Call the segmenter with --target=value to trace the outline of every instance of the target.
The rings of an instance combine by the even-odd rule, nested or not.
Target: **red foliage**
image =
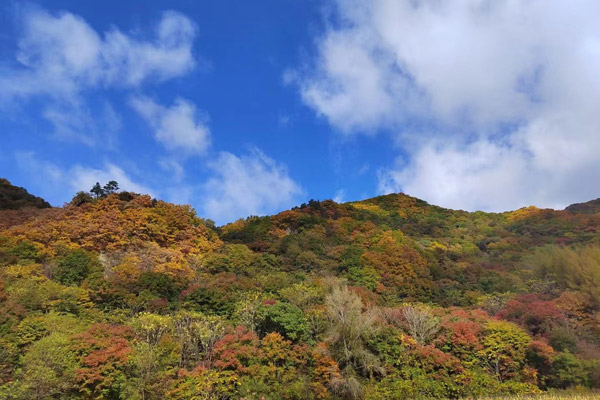
[[[465,370],[458,359],[450,354],[446,353],[432,345],[423,346],[418,344],[414,344],[410,352],[415,366],[425,371],[437,380],[444,380],[456,375],[462,374]]]
[[[541,300],[536,294],[527,294],[514,299],[509,300],[503,309],[498,312],[496,316],[499,318],[509,320],[518,323],[528,329],[534,335],[546,335],[554,326],[565,323],[565,316],[553,301],[547,301]]]
[[[104,324],[94,324],[86,331],[74,337],[74,347],[81,357],[81,363],[83,367],[77,370],[77,378],[84,388],[94,393],[110,390],[121,370],[125,365],[132,350],[130,342],[135,335],[129,326],[116,326]]]
[[[448,323],[446,326],[452,333],[450,341],[454,346],[475,347],[475,348],[479,347],[479,335],[482,329],[481,324],[471,321],[459,321]]]
[[[191,284],[185,289],[181,292],[179,296],[179,300],[181,300],[183,299],[200,288],[200,286],[198,283],[194,283],[192,284]]]
[[[257,335],[253,332],[249,332],[243,326],[238,326],[233,334],[229,334],[225,336],[219,341],[216,344],[214,352],[215,361],[214,366],[223,370],[232,370],[240,372],[246,372],[250,364],[250,359],[257,353],[259,340]]]

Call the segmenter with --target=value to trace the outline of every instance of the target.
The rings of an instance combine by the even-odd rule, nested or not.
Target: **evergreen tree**
[[[96,183],[90,191],[94,196],[97,199],[104,196],[105,194],[105,190],[100,186],[99,182],[96,182]]]
[[[105,195],[111,194],[117,192],[119,189],[118,183],[116,181],[112,180],[105,184],[103,189]]]

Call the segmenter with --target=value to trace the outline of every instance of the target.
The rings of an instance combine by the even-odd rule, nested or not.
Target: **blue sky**
[[[90,190],[92,183],[116,179],[123,189],[146,192],[169,201],[192,204],[200,215],[225,223],[247,215],[275,213],[313,198],[351,201],[400,190],[446,207],[500,211],[528,205],[559,207],[600,196],[593,182],[600,178],[600,118],[596,110],[600,100],[600,30],[592,17],[600,11],[595,1],[578,1],[577,7],[558,1],[458,1],[356,0],[175,1],[58,1],[4,2],[0,11],[0,126],[3,150],[0,154],[0,175],[60,206],[78,190]]]

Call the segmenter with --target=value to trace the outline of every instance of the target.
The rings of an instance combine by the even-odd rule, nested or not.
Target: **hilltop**
[[[43,199],[39,197],[29,194],[27,190],[21,187],[14,186],[6,179],[0,177],[0,210],[11,209],[15,210],[18,209],[22,209],[27,207],[42,208],[49,208],[50,204]]]
[[[219,227],[197,215],[191,207],[172,204],[134,193],[99,192],[95,197],[82,192],[62,208],[0,211],[0,363],[0,397],[10,398],[100,398],[189,399],[200,395],[215,399],[436,398],[535,393],[540,390],[578,386],[600,387],[600,215],[592,211],[597,201],[555,210],[530,207],[505,213],[465,212],[438,207],[404,194],[393,194],[356,202],[312,201],[272,216],[250,217]],[[47,365],[47,354],[53,354],[54,361]]]

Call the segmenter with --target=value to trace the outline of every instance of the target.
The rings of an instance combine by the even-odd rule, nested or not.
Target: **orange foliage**
[[[426,262],[415,249],[406,245],[400,244],[393,238],[389,232],[385,232],[380,240],[361,256],[367,266],[372,266],[382,277],[384,282],[389,286],[399,286],[409,281],[414,280],[417,276],[417,271],[424,271],[426,268]]]
[[[49,213],[45,212],[21,225],[14,226],[2,233],[12,236],[21,237],[52,247],[64,243],[90,250],[103,251],[143,245],[148,242],[153,242],[163,248],[177,246],[183,254],[199,254],[207,252],[219,246],[221,242],[213,233],[198,220],[190,207],[171,204],[161,201],[153,201],[148,195],[139,195],[128,201],[123,201],[115,194],[94,203],[88,203],[78,207],[70,206]]]

